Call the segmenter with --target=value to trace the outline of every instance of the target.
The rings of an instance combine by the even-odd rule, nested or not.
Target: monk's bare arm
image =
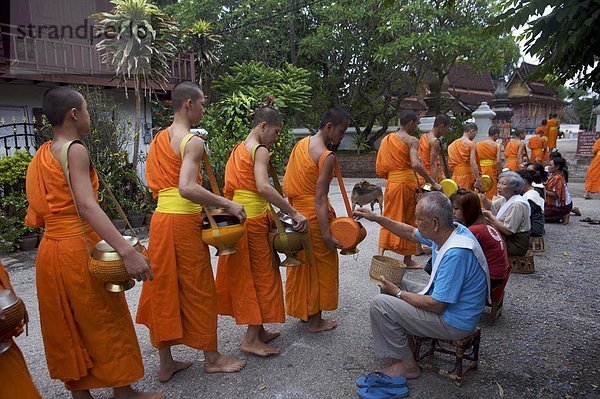
[[[419,143],[417,139],[413,137],[409,137],[409,145],[411,164],[412,168],[428,182],[438,190],[439,190],[439,184],[435,181],[432,178],[427,172],[423,165],[419,160],[418,155],[418,147]],[[433,164],[430,165],[433,171]]]
[[[89,173],[90,169],[89,155],[86,149],[83,145],[75,143],[70,148],[68,154],[69,170],[70,178],[74,196],[74,200],[77,205],[80,214],[89,224],[96,233],[118,252],[120,256],[124,259],[126,268],[129,274],[139,281],[153,278],[147,259],[137,252],[133,246],[126,241],[112,223],[108,217],[100,207],[96,200]]]
[[[329,249],[341,248],[341,246],[331,234],[329,223],[329,208],[328,197],[330,182],[329,176],[333,173],[334,165],[334,157],[331,153],[326,159],[319,171],[319,175],[316,184],[315,207],[316,214],[322,236],[325,243]]]
[[[254,169],[255,181],[259,194],[264,197],[267,201],[276,206],[283,212],[291,217],[296,222],[298,231],[305,232],[308,226],[306,218],[290,205],[288,201],[283,197],[279,193],[270,183],[268,171],[270,156],[267,148],[261,146],[256,149],[254,161]]]
[[[438,165],[439,156],[441,148],[441,144],[440,141],[436,139],[433,144],[430,145],[430,163],[431,177],[435,182],[439,181],[440,171]]]
[[[525,143],[522,140],[519,144],[518,148],[517,157],[517,161],[518,165],[520,165],[524,162],[526,155]]]
[[[470,151],[470,163],[471,169],[475,178],[476,183],[480,183],[480,175],[477,160],[476,144],[474,142]]]
[[[496,162],[498,170],[499,173],[502,169],[501,147],[500,145],[501,144],[496,143]]]
[[[180,171],[179,184],[179,192],[182,197],[198,204],[220,207],[230,214],[237,217],[242,221],[245,219],[245,213],[242,206],[234,202],[213,193],[207,190],[200,185],[197,180],[199,167],[204,151],[204,141],[198,137],[194,137],[185,145],[185,154]]]

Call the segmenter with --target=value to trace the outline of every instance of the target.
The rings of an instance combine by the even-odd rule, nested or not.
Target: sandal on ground
[[[408,387],[390,388],[392,387],[371,387],[369,388],[359,388],[358,393],[359,397],[363,399],[397,399],[406,397],[409,393]]]
[[[585,222],[587,223],[593,220],[589,217],[585,217],[587,218],[580,219],[580,222]]]
[[[600,225],[600,220],[597,220],[593,219],[591,220],[587,223],[594,225]]]
[[[382,372],[375,371],[360,377],[356,381],[356,385],[360,388],[377,387],[375,386],[385,387],[389,387],[393,388],[406,386],[406,378],[402,376],[397,377],[393,378]]]

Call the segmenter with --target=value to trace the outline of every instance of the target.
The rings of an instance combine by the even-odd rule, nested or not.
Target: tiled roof
[[[468,64],[459,64],[453,68],[448,75],[449,89],[458,88],[472,90],[493,92],[495,88],[489,71],[478,73],[473,70]]]

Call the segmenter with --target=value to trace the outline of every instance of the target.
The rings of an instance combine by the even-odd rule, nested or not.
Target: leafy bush
[[[271,148],[271,159],[279,173],[283,172],[288,157],[294,142],[293,130],[296,114],[308,110],[311,89],[308,85],[309,74],[306,70],[289,65],[282,69],[270,68],[259,62],[250,62],[245,64],[236,64],[232,69],[231,73],[223,76],[212,84],[217,91],[221,99],[207,110],[202,125],[209,133],[207,140],[211,154],[211,161],[218,179],[222,182],[225,166],[231,151],[235,144],[243,140],[251,130],[252,118],[255,109],[259,107],[267,96],[271,95],[275,97],[275,105],[284,118],[284,126],[277,141]]]

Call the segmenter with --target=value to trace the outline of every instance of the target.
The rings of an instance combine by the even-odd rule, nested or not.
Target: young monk
[[[594,144],[592,149],[593,159],[586,173],[585,190],[584,199],[591,199],[591,194],[594,193],[600,192],[600,133],[597,133],[597,139]]]
[[[150,237],[148,250],[156,279],[143,285],[136,322],[148,326],[152,345],[159,350],[160,365],[159,372],[159,381],[166,382],[177,372],[190,366],[191,362],[174,361],[170,348],[175,345],[184,345],[203,351],[205,356],[204,369],[206,373],[237,372],[245,366],[245,361],[222,355],[217,350],[217,297],[208,246],[202,241],[202,224],[201,205],[216,206],[244,222],[245,213],[241,205],[212,193],[201,186],[201,161],[204,150],[204,142],[200,137],[190,134],[190,128],[199,123],[203,116],[205,97],[197,83],[187,81],[177,84],[173,89],[171,95],[174,117],[172,125],[159,132],[151,144],[147,158],[146,179],[154,195],[158,197],[158,204],[150,225]]]
[[[506,167],[513,171],[518,171],[521,165],[525,162],[527,155],[524,139],[526,135],[525,129],[519,128],[516,132],[515,136],[506,146],[504,153],[507,162],[505,166]]]
[[[440,156],[442,149],[440,139],[448,131],[451,120],[449,116],[445,114],[438,114],[434,121],[434,127],[428,132],[422,135],[419,141],[418,156],[427,172],[435,182],[439,182],[444,178],[444,174],[442,165],[440,162]]]
[[[480,178],[478,173],[476,147],[473,141],[478,131],[477,124],[470,122],[466,122],[463,127],[463,135],[448,146],[448,161],[453,173],[452,178],[457,184],[459,188],[464,188],[468,190],[472,190],[475,184],[480,185]]]
[[[535,163],[540,163],[546,160],[548,151],[547,146],[547,140],[544,136],[544,130],[539,127],[535,130],[535,135],[529,139],[527,146],[531,151],[530,162]],[[542,120],[542,126],[545,126],[546,120]]]
[[[11,337],[20,335],[23,331],[23,327],[19,327],[16,331],[5,337],[0,336],[0,342],[4,342],[9,341],[11,345],[9,349],[0,355],[0,398],[14,398],[37,399],[41,397],[33,382],[22,353],[15,342]],[[14,291],[8,275],[0,261],[0,290],[7,290]],[[0,309],[0,320],[4,319],[3,311],[4,310]]]
[[[29,226],[46,228],[36,256],[36,281],[42,332],[50,378],[62,380],[74,399],[91,398],[90,389],[113,386],[115,398],[163,398],[163,394],[135,392],[129,385],[142,378],[144,373],[139,345],[124,294],[108,292],[101,281],[91,275],[88,269],[89,254],[85,242],[91,249],[102,238],[119,253],[129,274],[138,281],[151,280],[152,276],[148,260],[140,254],[124,239],[98,204],[98,176],[91,166],[88,151],[82,144],[73,143],[68,152],[68,166],[75,199],[72,196],[60,163],[62,147],[70,140],[79,139],[90,132],[90,120],[85,99],[80,93],[69,87],[54,87],[46,91],[43,98],[43,111],[53,128],[53,140],[45,143],[38,149],[27,170],[26,189],[29,206],[25,223]],[[79,217],[74,202],[79,210]]]
[[[400,117],[401,127],[399,131],[387,135],[381,142],[376,161],[376,174],[387,181],[383,202],[388,204],[384,209],[383,213],[384,217],[415,226],[416,191],[420,184],[417,180],[416,173],[420,175],[437,190],[441,189],[440,185],[430,177],[418,158],[419,140],[412,136],[419,124],[419,119],[415,111],[407,111]],[[379,254],[382,255],[387,249],[404,256],[404,262],[408,268],[421,267],[412,259],[412,255],[417,255],[417,243],[412,243],[393,234],[385,228],[381,228],[379,240]]]
[[[336,249],[342,246],[332,235],[329,226],[335,215],[334,211],[328,199],[329,186],[333,175],[335,160],[333,153],[327,150],[327,145],[340,143],[350,122],[350,114],[339,108],[331,108],[324,113],[317,133],[300,140],[292,150],[283,180],[284,190],[288,197],[291,206],[307,218],[312,253],[310,260],[305,252],[300,253],[298,259],[304,261],[303,265],[287,269],[285,293],[287,314],[302,320],[308,320],[308,331],[313,333],[331,330],[337,326],[337,321],[322,318],[322,312],[335,310],[338,306],[339,274],[338,255]]]
[[[549,152],[552,152],[557,146],[557,142],[559,131],[559,122],[557,118],[557,114],[555,113],[550,114],[550,118],[547,122],[548,129],[548,140],[547,144]]]
[[[295,230],[305,232],[308,226],[308,220],[289,204],[269,182],[269,149],[276,140],[283,127],[283,120],[278,111],[267,104],[257,109],[254,115],[252,129],[244,141],[235,146],[226,165],[224,194],[229,198],[243,206],[247,213],[246,226],[246,233],[238,243],[234,254],[219,257],[216,285],[217,289],[217,301],[219,314],[233,316],[237,325],[248,325],[246,335],[240,345],[242,351],[261,356],[268,356],[280,353],[279,349],[267,343],[278,336],[279,332],[269,332],[264,329],[263,323],[284,323],[285,317],[282,283],[279,269],[273,267],[269,236],[272,219],[269,202],[291,217],[295,223]]]
[[[500,135],[499,127],[493,126],[489,129],[487,139],[479,142],[476,145],[476,156],[478,160],[481,172],[483,174],[490,176],[493,182],[493,187],[484,194],[490,200],[492,200],[497,191],[497,182],[501,167],[501,146],[497,141]],[[475,175],[480,176],[479,173]]]

